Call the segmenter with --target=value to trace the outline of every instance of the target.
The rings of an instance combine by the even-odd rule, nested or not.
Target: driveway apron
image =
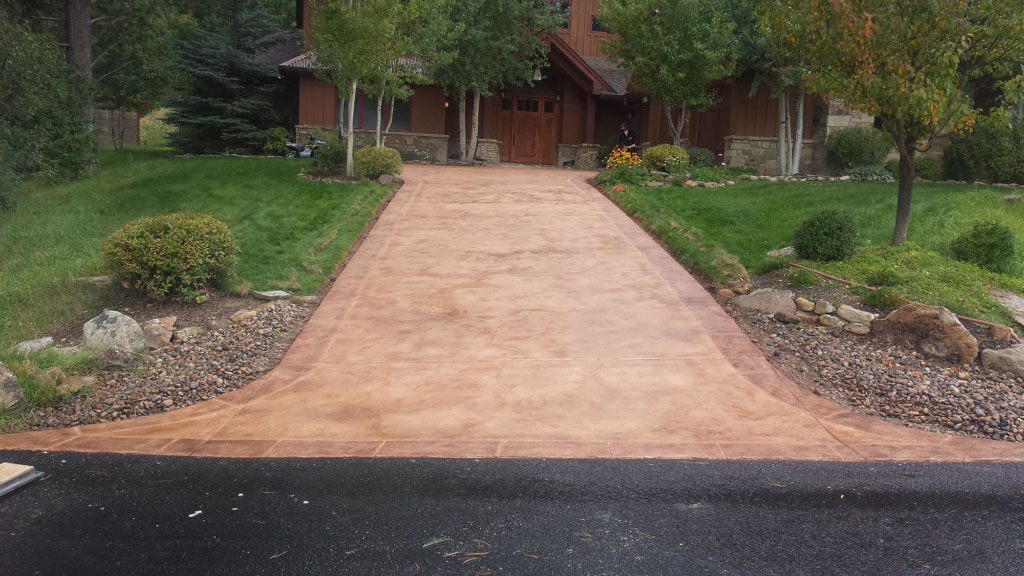
[[[266,377],[220,398],[174,412],[123,422],[0,437],[0,448],[45,449],[220,456],[730,458],[844,460],[1023,460],[1024,450],[1015,445],[916,431],[855,414],[803,390],[778,373],[696,280],[640,228],[584,180],[590,174],[558,169],[406,166],[406,181],[280,364]]]

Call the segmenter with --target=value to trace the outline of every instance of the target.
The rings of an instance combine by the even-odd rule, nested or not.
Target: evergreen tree
[[[181,64],[187,77],[187,83],[180,98],[170,104],[169,122],[178,128],[169,140],[173,148],[186,153],[247,153],[261,149],[265,139],[265,130],[276,124],[276,115],[272,105],[274,95],[280,89],[273,66],[254,62],[251,56],[281,38],[282,34],[256,0],[221,0],[206,3],[205,9],[197,14],[197,22],[187,27],[177,45]]]

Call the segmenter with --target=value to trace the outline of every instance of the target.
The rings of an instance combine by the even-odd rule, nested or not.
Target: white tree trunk
[[[681,146],[683,128],[685,127],[686,106],[684,103],[680,108],[680,113],[678,122],[674,121],[671,114],[671,109],[669,103],[664,103],[663,107],[668,123],[670,134],[671,137],[675,146]]]
[[[466,115],[466,90],[460,90],[459,95],[459,158],[464,161],[467,155],[467,138]]]
[[[479,139],[479,117],[481,96],[479,91],[473,91],[473,104],[471,126],[470,141],[468,147],[468,157],[464,160],[473,160],[475,157]]]
[[[797,104],[793,143],[791,159],[792,169],[792,174],[801,173],[800,165],[801,163],[803,140],[803,133],[805,102],[806,89],[804,85],[800,84],[797,93]]]
[[[784,89],[780,89],[778,93],[779,110],[778,111],[779,120],[778,143],[778,161],[779,175],[783,176],[787,175],[788,168],[787,151],[787,139],[786,134],[787,130],[786,121],[786,113],[787,109],[786,102],[786,94]]]
[[[346,175],[350,177],[354,176],[354,120],[358,83],[358,79],[354,79],[352,82],[347,114],[347,129],[346,134],[347,138],[346,149],[347,147],[346,158]]]
[[[383,93],[377,96],[376,125],[375,146],[379,148],[382,144],[382,114],[384,98]]]
[[[388,121],[383,135],[380,142],[380,146],[385,146],[387,137],[389,135],[391,127],[393,122],[395,109],[395,97],[393,96],[390,100],[390,107]]]

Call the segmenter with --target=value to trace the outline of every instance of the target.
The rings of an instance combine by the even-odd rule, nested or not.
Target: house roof
[[[286,35],[285,37],[264,49],[253,54],[252,59],[255,63],[279,65],[283,62],[292,60],[301,54],[302,35],[301,31],[295,31]]]
[[[610,92],[602,94],[621,96],[629,93],[629,84],[632,74],[630,71],[621,67],[613,61],[606,58],[596,57],[582,57],[588,66],[611,88]]]

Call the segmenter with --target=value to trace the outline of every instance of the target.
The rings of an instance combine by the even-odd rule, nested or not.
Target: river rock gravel
[[[310,307],[289,303],[273,303],[263,307],[252,317],[240,323],[222,322],[221,328],[208,330],[165,348],[153,352],[150,358],[130,368],[100,370],[96,375],[97,381],[89,392],[54,408],[35,410],[26,416],[25,429],[56,428],[120,420],[170,411],[210,399],[248,384],[268,372],[280,361],[312,311]]]
[[[869,337],[856,336],[837,329],[782,323],[770,316],[726,303],[722,305],[773,365],[800,385],[856,412],[879,417],[912,427],[958,435],[1017,442],[1024,442],[1024,379],[1011,374],[991,371],[976,364],[956,365],[923,356],[915,351],[881,343]]]

